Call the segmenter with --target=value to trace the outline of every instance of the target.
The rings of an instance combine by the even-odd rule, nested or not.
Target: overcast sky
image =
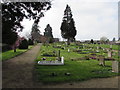
[[[75,38],[78,40],[91,40],[89,39],[99,40],[102,36],[106,36],[108,39],[112,40],[114,36],[117,40],[118,36],[118,0],[53,0],[52,3],[52,7],[49,11],[45,12],[45,16],[41,18],[39,24],[41,33],[42,35],[47,24],[51,24],[50,25],[52,28],[53,35],[55,38],[59,38],[62,40],[63,40],[61,36],[61,32],[60,28],[62,20],[64,13],[65,8],[67,3],[70,7],[72,11],[74,22],[75,20],[75,25],[77,32],[77,34]],[[20,33],[21,36],[25,36],[26,34],[31,32],[31,28],[32,28],[33,21],[25,20],[22,23],[23,26],[25,27],[22,33]]]

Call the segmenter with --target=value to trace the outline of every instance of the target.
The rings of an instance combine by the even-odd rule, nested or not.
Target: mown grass
[[[85,44],[87,45],[97,47],[97,46],[105,48],[110,48],[111,45],[105,44]],[[112,45],[112,49],[114,50],[118,50],[119,49],[119,45]]]
[[[36,58],[35,71],[36,75],[35,76],[37,81],[47,84],[47,83],[51,84],[49,83],[58,83],[80,81],[87,80],[93,78],[98,78],[109,77],[117,75],[117,73],[115,73],[111,72],[112,67],[110,66],[112,66],[112,62],[110,61],[106,61],[106,65],[105,67],[97,65],[99,64],[99,61],[97,60],[83,60],[71,61],[71,58],[78,58],[83,57],[89,54],[79,54],[75,52],[70,51],[70,52],[67,51],[69,47],[70,50],[76,47],[75,45],[71,45],[71,46],[65,48],[65,50],[64,50],[57,48],[53,48],[51,44],[50,46],[42,46],[42,47],[39,54],[37,60]],[[37,61],[42,60],[40,59],[46,56],[43,56],[42,55],[43,53],[49,51],[57,51],[60,50],[61,52],[61,56],[63,56],[65,61],[65,65],[61,66],[45,66],[39,65],[38,66]],[[48,60],[53,59],[51,60],[55,60],[56,57],[46,57],[47,59]],[[53,72],[57,74],[57,76],[52,76],[51,73],[53,73]],[[69,73],[71,74],[70,76],[66,76],[65,73]],[[107,56],[106,54],[103,55]],[[100,54],[102,53],[97,53]]]
[[[13,50],[5,51],[7,52],[2,52],[0,55],[0,60],[4,61],[12,58],[25,52],[33,47],[33,45],[31,45],[27,48],[29,49],[16,49],[16,52],[14,52]]]

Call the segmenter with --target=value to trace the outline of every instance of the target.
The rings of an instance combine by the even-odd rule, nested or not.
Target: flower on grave
[[[46,60],[47,59],[43,57],[42,60]]]

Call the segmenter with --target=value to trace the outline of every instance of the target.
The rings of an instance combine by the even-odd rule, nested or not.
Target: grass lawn
[[[101,47],[106,48],[110,48],[110,45],[106,44],[85,44],[88,45],[96,47],[98,46]],[[114,50],[118,50],[118,48],[119,50],[118,45],[112,45],[112,49]]]
[[[33,47],[33,45],[31,45],[27,48],[29,49],[17,49],[15,53],[13,50],[11,50],[7,51],[0,54],[0,60],[5,61],[3,60],[7,60],[21,54],[25,52]]]
[[[40,51],[39,55],[36,61],[35,68],[35,76],[37,81],[40,82],[47,84],[47,83],[51,84],[49,83],[58,83],[80,81],[87,80],[93,78],[98,78],[109,77],[114,76],[119,74],[111,72],[112,68],[111,65],[112,67],[112,61],[105,61],[106,65],[105,67],[97,65],[100,63],[98,62],[100,61],[91,59],[89,60],[80,60],[72,61],[71,58],[78,58],[83,57],[89,55],[87,54],[79,54],[75,52],[72,52],[72,49],[76,48],[78,46],[72,45],[70,46],[65,48],[65,50],[58,48],[53,48],[52,45],[48,45],[50,46],[42,46],[41,50]],[[65,61],[64,60],[65,64],[66,65],[60,66],[46,66],[38,65],[36,62],[42,60],[40,59],[44,57],[48,60],[55,60],[56,57],[48,57],[42,56],[43,53],[48,52],[58,51],[59,49],[61,52],[61,56],[63,56]],[[66,76],[65,73],[70,73],[70,76]],[[50,74],[55,73],[56,73],[56,76],[53,76]],[[68,52],[68,47],[70,50],[70,52]],[[102,53],[98,53],[96,54],[100,54]],[[105,54],[104,54],[105,56],[107,55]]]

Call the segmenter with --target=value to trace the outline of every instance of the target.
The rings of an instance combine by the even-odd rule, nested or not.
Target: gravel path
[[[40,45],[42,44],[39,44],[37,45],[30,50],[29,50],[26,52],[16,57],[6,61],[2,63],[2,75],[3,73],[2,80],[3,78],[2,83],[2,87],[5,88],[27,88],[25,87],[29,88],[27,87],[31,88],[33,86],[33,82],[32,82],[33,80],[32,73],[34,65],[34,60],[36,57],[40,49]]]
[[[118,82],[118,81],[120,78],[120,77],[116,76],[118,77],[104,78],[98,78],[85,81],[81,82],[66,83],[53,85],[41,85],[41,88],[119,88],[120,86]]]
[[[33,74],[34,60],[36,57],[39,51],[41,44],[39,44],[37,45],[30,50],[16,57],[11,59],[4,62],[3,63],[2,71],[3,75],[2,80],[3,78],[2,84],[3,88],[118,88],[119,84],[118,86],[118,81],[120,76],[109,78],[101,78],[93,79],[81,82],[66,83],[60,84],[48,85],[44,85],[40,83],[34,82],[33,78]]]

